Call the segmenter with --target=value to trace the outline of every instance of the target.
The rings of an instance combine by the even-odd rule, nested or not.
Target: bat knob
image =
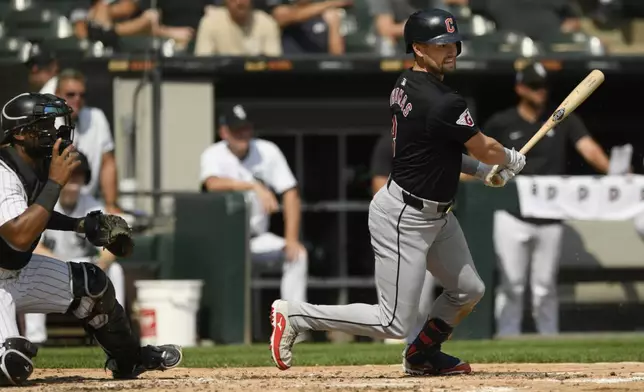
[[[492,182],[492,178],[498,173],[500,168],[498,164],[494,166],[493,167],[490,171],[486,176],[485,181],[488,182]]]

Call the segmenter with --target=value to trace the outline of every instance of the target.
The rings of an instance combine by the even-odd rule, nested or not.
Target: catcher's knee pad
[[[71,273],[72,287],[72,292],[74,299],[69,311],[78,318],[87,322],[92,328],[97,329],[108,323],[108,316],[112,311],[116,303],[115,291],[108,277],[103,270],[94,264],[83,262],[79,263],[71,262],[69,264]]]
[[[91,333],[109,357],[115,360],[119,369],[125,369],[132,370],[140,361],[140,349],[136,337],[133,333],[123,307],[117,302],[113,285],[105,273],[96,265],[89,263],[78,263],[70,262],[72,290],[75,299],[67,312],[84,321],[86,330]]]
[[[32,358],[36,357],[39,348],[27,339],[23,337],[18,336],[7,338],[2,345],[5,350],[0,356],[0,366],[1,378],[5,383],[9,383],[13,385],[20,385],[30,377],[34,370],[33,365]]]

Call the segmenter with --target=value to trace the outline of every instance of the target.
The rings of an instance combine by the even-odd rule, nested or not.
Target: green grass
[[[626,337],[600,338],[552,339],[545,340],[535,339],[508,341],[453,341],[444,345],[444,350],[473,363],[531,362],[538,363],[569,362],[601,362],[644,361],[644,336],[630,336]],[[294,350],[294,364],[302,366],[388,364],[399,364],[403,345],[370,344],[366,343],[338,344],[312,343],[295,345]],[[216,367],[242,367],[273,366],[267,344],[240,346],[235,345],[191,348],[184,349],[184,360],[182,366],[207,368]],[[44,348],[40,350],[36,362],[36,368],[102,368],[104,356],[99,348]]]

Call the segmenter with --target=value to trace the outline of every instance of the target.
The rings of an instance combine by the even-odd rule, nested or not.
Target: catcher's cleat
[[[112,372],[113,379],[134,379],[144,372],[157,370],[162,371],[178,366],[182,359],[182,350],[180,346],[174,345],[167,345],[155,346],[149,345],[141,348],[140,359],[138,363],[134,364],[118,361],[113,358],[108,358],[105,366]]]
[[[270,349],[273,361],[280,370],[285,370],[291,367],[292,353],[292,348],[299,334],[293,328],[288,317],[288,302],[281,300],[277,300],[273,302],[271,310],[271,318],[272,332],[270,340]]]
[[[467,374],[471,374],[471,368],[469,364],[456,357],[446,354],[439,350],[432,350],[432,352],[424,352],[419,355],[413,356],[413,362],[409,361],[408,351],[409,347],[408,345],[403,352],[403,369],[405,374],[413,376],[442,376]]]

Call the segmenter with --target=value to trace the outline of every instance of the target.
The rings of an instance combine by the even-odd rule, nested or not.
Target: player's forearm
[[[211,177],[206,180],[206,188],[210,191],[215,192],[238,191],[246,191],[255,189],[258,184],[250,182],[226,178],[216,177]]]
[[[297,189],[292,189],[284,193],[283,197],[284,211],[284,216],[285,232],[284,237],[289,241],[298,241],[299,237],[301,214],[301,201]]]
[[[100,183],[104,202],[107,208],[116,208],[116,204],[118,195],[118,180],[116,164],[114,156],[112,153],[107,153],[103,155],[103,160],[100,172]]]
[[[492,170],[492,166],[479,161],[468,155],[462,153],[462,158],[461,173],[471,176],[477,179],[483,180],[487,174]]]
[[[81,222],[84,218],[73,218],[65,215],[55,211],[53,211],[46,227],[48,229],[60,231],[70,231],[81,232],[82,227]]]
[[[475,158],[479,161],[486,164],[491,165],[503,165],[507,164],[509,159],[510,159],[508,151],[503,145],[494,139],[486,136],[484,148],[479,151],[470,151]]]

